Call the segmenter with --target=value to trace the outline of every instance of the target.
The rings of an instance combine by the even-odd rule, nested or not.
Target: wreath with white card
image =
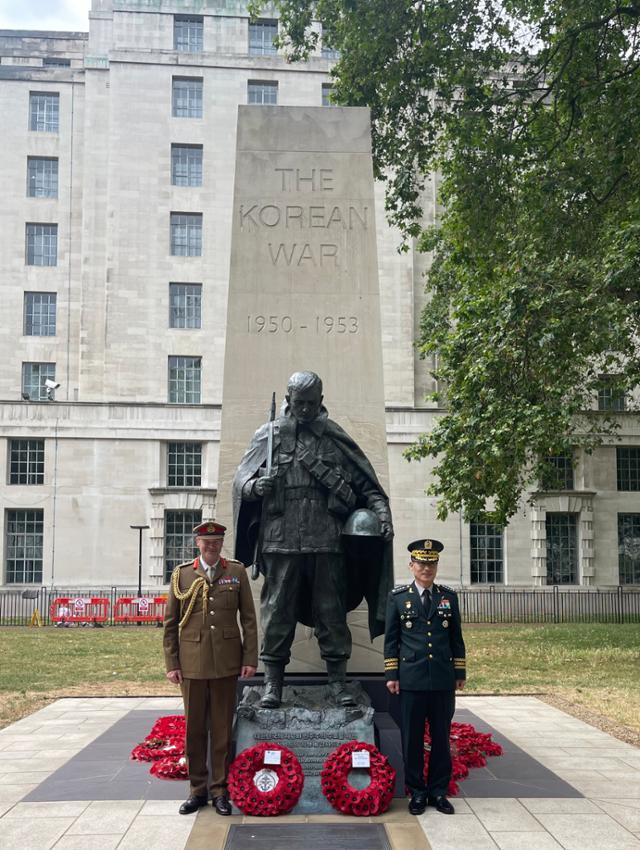
[[[228,780],[229,795],[235,806],[247,815],[268,816],[275,816],[289,812],[299,800],[304,784],[304,775],[299,761],[292,751],[278,744],[266,742],[243,750],[234,760],[229,769]]]
[[[321,773],[321,784],[323,793],[332,806],[338,811],[346,815],[367,816],[382,814],[389,808],[394,794],[396,772],[387,759],[373,744],[354,740],[341,745],[328,756]],[[351,771],[359,768],[368,770],[370,780],[366,787],[359,789],[350,784],[349,777]]]

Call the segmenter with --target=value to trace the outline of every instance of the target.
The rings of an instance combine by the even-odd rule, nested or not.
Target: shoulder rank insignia
[[[409,589],[409,585],[402,585],[392,589],[391,593],[394,595],[408,590]]]
[[[438,588],[439,590],[445,592],[453,593],[455,594],[456,593],[455,589],[445,585],[439,583]]]

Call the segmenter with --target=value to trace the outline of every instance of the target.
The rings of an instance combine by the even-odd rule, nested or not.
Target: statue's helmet
[[[342,531],[342,535],[354,537],[381,537],[381,523],[379,518],[371,509],[361,508],[352,512],[346,521]]]

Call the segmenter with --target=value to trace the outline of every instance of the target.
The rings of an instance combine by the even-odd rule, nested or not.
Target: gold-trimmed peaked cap
[[[421,538],[410,543],[407,548],[410,553],[412,560],[423,563],[433,563],[437,564],[439,560],[439,553],[443,550],[444,546],[440,541],[430,538]]]
[[[226,527],[212,519],[203,522],[193,528],[193,532],[196,537],[223,538],[226,530]]]

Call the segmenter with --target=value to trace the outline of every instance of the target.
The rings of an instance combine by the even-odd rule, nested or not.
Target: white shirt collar
[[[433,583],[430,588],[422,587],[414,580],[413,584],[418,595],[422,598],[424,591],[429,591],[432,595],[436,586]]]
[[[219,558],[214,565],[209,566],[200,555],[200,564],[202,568],[209,577],[211,577],[215,571],[219,563]]]

